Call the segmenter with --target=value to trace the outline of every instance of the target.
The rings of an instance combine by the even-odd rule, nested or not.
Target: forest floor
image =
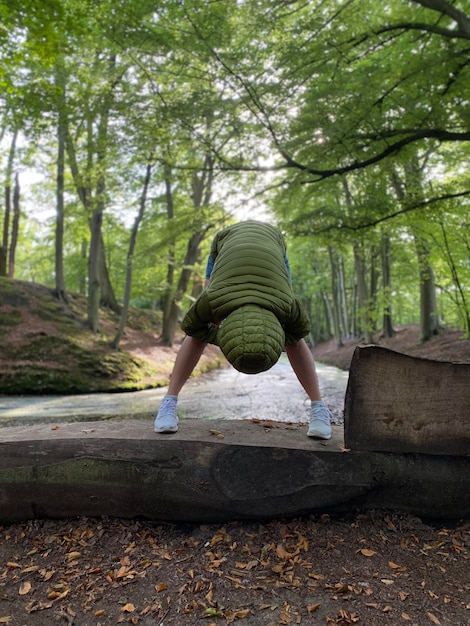
[[[353,512],[339,515],[319,514],[292,519],[238,521],[222,524],[174,524],[136,520],[83,518],[60,520],[32,520],[0,527],[0,625],[21,626],[50,626],[57,623],[78,626],[114,626],[121,623],[145,626],[223,626],[236,623],[241,626],[352,625],[464,626],[470,623],[470,520],[433,521],[391,511]],[[393,339],[373,338],[377,343],[412,356],[470,363],[470,341],[462,339],[460,331],[448,330],[419,346],[417,326],[401,327]],[[21,317],[2,338],[0,378],[16,367],[14,345],[26,354],[27,343],[36,337],[63,333],[63,327],[53,313],[41,324],[36,302],[30,307],[22,296]],[[136,360],[149,359],[159,373],[159,384],[165,384],[178,346],[163,348],[154,330],[142,326],[128,331],[122,345]],[[314,347],[315,359],[347,369],[357,342],[351,341],[339,349],[331,342]],[[88,364],[103,359],[103,337],[95,349],[87,338]],[[10,294],[8,304],[0,299],[0,328],[3,313],[8,313],[11,325],[15,298]],[[43,374],[57,365],[51,355],[33,363]],[[206,355],[206,368],[219,364],[216,349]]]

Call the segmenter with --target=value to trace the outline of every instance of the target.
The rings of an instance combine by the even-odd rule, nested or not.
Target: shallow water
[[[242,374],[230,367],[214,371],[189,381],[180,395],[178,406],[183,417],[239,419],[255,418],[294,422],[308,422],[310,403],[291,368],[284,354],[278,363],[267,372],[255,375]],[[340,423],[342,416],[348,373],[331,366],[316,364],[323,399],[330,408],[335,422]]]
[[[229,367],[218,369],[190,380],[181,392],[178,407],[180,417],[240,419],[254,418],[293,422],[308,422],[309,400],[297,380],[284,354],[278,363],[267,372],[255,375],[244,375]],[[0,396],[0,426],[12,426],[21,424],[78,421],[88,421],[118,417],[147,417],[151,414],[155,414],[166,391],[166,387],[136,392],[91,394],[67,396]],[[325,402],[331,409],[334,423],[341,423],[348,373],[333,367],[317,363],[320,386]]]

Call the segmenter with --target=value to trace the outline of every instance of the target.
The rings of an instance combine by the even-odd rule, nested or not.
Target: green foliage
[[[435,273],[440,318],[467,330],[470,304],[465,296],[470,284],[468,227],[470,87],[466,6],[462,1],[453,2],[454,13],[422,6],[417,0],[342,2],[320,0],[275,2],[265,0],[173,1],[128,0],[29,0],[0,3],[3,30],[0,34],[0,111],[3,131],[0,155],[5,172],[10,136],[20,130],[22,144],[15,156],[14,170],[33,164],[45,174],[42,190],[24,190],[21,202],[29,207],[21,222],[16,264],[16,277],[54,285],[55,222],[35,221],[35,203],[54,209],[58,120],[67,128],[64,245],[65,278],[68,290],[85,293],[90,245],[89,217],[99,203],[104,205],[102,230],[109,273],[118,301],[124,296],[130,230],[138,210],[147,163],[153,168],[148,200],[133,259],[132,299],[149,307],[162,303],[168,281],[168,263],[180,275],[191,234],[204,233],[199,258],[191,269],[195,286],[200,282],[211,237],[218,228],[237,218],[239,207],[248,204],[254,218],[260,201],[287,234],[295,290],[311,313],[315,341],[331,336],[337,277],[342,280],[342,335],[362,332],[360,317],[365,305],[369,323],[379,327],[385,310],[391,306],[394,323],[416,322],[420,317],[420,288],[414,234],[420,232],[429,246],[429,260]],[[358,250],[369,292],[366,303],[358,303]],[[386,285],[381,257],[384,234],[390,241],[390,285]],[[419,193],[406,182],[411,162],[420,167]],[[191,283],[183,299],[183,309],[191,303]],[[167,181],[171,182],[172,207],[168,198]]]

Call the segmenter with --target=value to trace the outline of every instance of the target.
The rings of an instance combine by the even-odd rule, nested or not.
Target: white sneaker
[[[332,434],[330,420],[330,410],[324,405],[319,406],[312,406],[311,411],[311,415],[309,427],[307,434],[307,436],[326,440],[330,439]]]
[[[177,403],[174,399],[165,397],[162,402],[154,423],[154,431],[159,434],[174,433],[178,431],[178,419],[176,411],[176,407]]]

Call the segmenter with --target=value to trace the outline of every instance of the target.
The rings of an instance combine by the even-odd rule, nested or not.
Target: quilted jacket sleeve
[[[217,337],[218,327],[214,322],[212,311],[208,300],[206,291],[205,290],[193,304],[185,315],[181,324],[182,330],[188,335],[207,343],[217,344]]]
[[[294,298],[289,316],[284,323],[285,343],[288,345],[296,343],[301,339],[310,333],[310,322],[308,317],[298,300]]]

